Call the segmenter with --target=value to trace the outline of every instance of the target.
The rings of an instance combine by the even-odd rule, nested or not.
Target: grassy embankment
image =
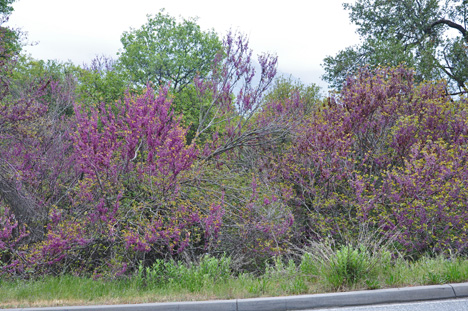
[[[49,276],[33,280],[0,279],[0,308],[103,304],[115,304],[243,298],[318,293],[349,290],[370,289],[463,282],[468,280],[468,259],[450,259],[439,257],[434,258],[424,257],[412,262],[397,258],[392,258],[389,252],[383,251],[370,252],[364,248],[342,248],[335,250],[323,246],[319,252],[304,254],[297,262],[290,260],[286,262],[277,258],[266,264],[264,272],[260,275],[233,272],[231,259],[225,257],[219,258],[205,257],[196,265],[188,265],[180,263],[158,261],[151,267],[141,268],[131,277],[112,279],[94,279],[65,275],[53,277]]]

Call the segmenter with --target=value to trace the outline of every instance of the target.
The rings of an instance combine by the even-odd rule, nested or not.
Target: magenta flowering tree
[[[466,134],[468,130],[466,122],[466,104],[464,100],[456,101],[446,95],[446,85],[441,82],[426,83],[414,86],[412,71],[400,67],[395,69],[381,69],[372,74],[365,72],[356,79],[349,79],[340,98],[349,113],[348,123],[354,135],[354,150],[359,157],[352,181],[352,188],[357,195],[356,200],[358,204],[357,215],[360,220],[368,221],[378,227],[384,232],[400,232],[397,239],[403,249],[414,254],[419,254],[428,251],[440,252],[449,249],[457,251],[464,251],[466,246],[462,241],[467,232],[463,225],[468,214],[462,202],[466,200],[468,194],[463,191],[467,171],[464,165],[467,147]]]
[[[210,130],[213,135],[212,142],[203,153],[203,157],[213,157],[237,147],[255,145],[263,138],[279,130],[273,127],[262,129],[254,125],[253,119],[261,111],[264,104],[263,98],[266,91],[271,84],[276,74],[277,57],[269,54],[258,55],[258,61],[260,68],[260,75],[256,77],[256,70],[247,38],[242,34],[229,32],[223,41],[223,51],[218,54],[213,62],[211,74],[204,79],[196,78],[194,82],[200,102],[204,106],[200,110],[199,122],[194,141],[200,140],[201,135]]]
[[[199,224],[204,217],[199,215],[204,211],[197,210],[181,196],[180,189],[197,155],[197,150],[194,145],[185,145],[185,130],[180,125],[180,117],[173,116],[166,88],[157,93],[148,88],[141,96],[127,96],[125,100],[113,110],[103,104],[98,108],[83,109],[79,106],[75,106],[77,130],[73,137],[73,141],[80,179],[74,193],[71,215],[80,215],[85,222],[89,233],[87,234],[90,244],[105,238],[106,243],[124,245],[127,249],[145,253],[152,251],[156,253],[173,252],[183,249],[189,241],[190,227]]]
[[[194,139],[201,147],[200,160],[197,164],[198,173],[190,185],[194,193],[203,193],[203,196],[215,199],[223,197],[225,210],[221,229],[219,248],[242,258],[247,263],[254,260],[285,252],[291,233],[293,222],[293,217],[286,203],[288,196],[283,196],[280,187],[270,187],[263,179],[259,165],[268,154],[265,150],[276,145],[290,133],[291,118],[286,117],[286,113],[276,114],[270,106],[276,105],[265,100],[265,95],[276,75],[277,57],[270,54],[261,54],[258,58],[258,68],[255,64],[247,38],[243,34],[229,32],[223,41],[223,53],[218,54],[214,61],[211,73],[204,79],[196,78],[194,82],[200,103],[200,116]],[[285,111],[290,107],[286,105]]]
[[[76,180],[73,162],[71,158],[72,146],[69,134],[72,126],[64,113],[70,108],[73,101],[73,81],[70,76],[64,81],[54,81],[45,76],[17,85],[13,83],[11,74],[6,74],[0,99],[0,225],[2,243],[0,243],[0,272],[21,273],[27,265],[28,249],[30,245],[42,242],[46,234],[49,214],[53,209],[62,208],[68,204],[68,195]],[[1,68],[2,74],[15,67],[13,61]]]
[[[466,201],[468,194],[466,187],[468,170],[466,169],[467,147],[448,143],[441,140],[435,141],[428,140],[424,145],[418,144],[411,147],[410,153],[402,168],[390,170],[378,196],[374,197],[366,192],[367,196],[361,194],[359,200],[367,199],[369,203],[363,211],[363,216],[375,222],[379,221],[380,226],[386,231],[398,230],[402,233],[396,238],[404,250],[418,254],[428,251],[438,253],[450,250],[457,252],[465,252],[468,246],[466,241],[467,233],[466,223],[468,219],[468,211],[466,207]]]
[[[70,124],[61,113],[70,106],[73,99],[68,90],[63,92],[63,85],[51,80],[28,86],[19,93],[14,96],[10,94],[2,99],[0,105],[0,195],[20,224],[27,225],[31,240],[41,239],[50,206],[65,203],[64,197],[73,183],[74,177],[72,171],[73,165],[69,157],[71,149],[71,142],[69,136]],[[45,102],[46,97],[54,103]]]
[[[419,254],[429,250],[438,252],[450,249],[463,252],[466,246],[463,241],[467,231],[463,224],[468,214],[464,203],[468,197],[464,190],[467,171],[465,161],[467,146],[466,101],[455,101],[446,95],[444,83],[413,84],[413,71],[401,67],[393,68],[381,68],[374,71],[363,68],[356,77],[350,77],[337,97],[329,100],[327,105],[315,111],[314,115],[298,127],[293,142],[287,151],[278,161],[277,178],[290,183],[296,191],[295,201],[305,212],[299,222],[308,222],[310,239],[331,235],[337,238],[356,235],[360,224],[365,224],[385,235],[395,235],[400,249],[412,254]]]
[[[190,169],[198,153],[194,145],[185,145],[185,129],[180,126],[180,118],[173,115],[166,89],[161,89],[159,94],[148,88],[142,95],[128,96],[118,105],[101,105],[95,108],[86,108],[75,103],[73,117],[66,119],[57,119],[55,124],[46,124],[53,134],[62,133],[62,137],[54,136],[55,141],[68,148],[54,154],[45,153],[42,158],[33,158],[35,166],[25,166],[25,160],[14,163],[24,174],[28,173],[28,181],[22,179],[17,182],[19,188],[34,186],[45,188],[41,183],[33,184],[42,164],[50,171],[50,175],[40,175],[46,183],[56,179],[67,186],[61,193],[60,201],[44,201],[47,193],[27,192],[35,194],[32,223],[4,197],[5,206],[0,220],[5,227],[1,234],[2,247],[9,250],[8,258],[4,258],[3,272],[57,273],[61,271],[73,271],[77,273],[101,272],[118,275],[133,267],[143,258],[177,255],[190,244],[208,244],[217,238],[222,213],[215,202],[201,210],[181,193],[181,184],[187,180]],[[42,229],[40,238],[30,241],[20,250],[18,244],[35,223],[40,223]],[[56,131],[54,127],[66,127],[72,131]],[[40,147],[41,143],[31,138],[32,143]],[[16,159],[29,158],[26,153]],[[11,205],[13,213],[8,212]],[[55,144],[47,141],[49,146]],[[69,168],[65,173],[63,167]]]
[[[201,100],[209,99],[209,106],[203,105],[197,137],[188,145],[185,139],[187,131],[181,124],[181,116],[174,115],[167,87],[156,92],[149,88],[139,95],[127,95],[123,102],[95,105],[74,104],[74,115],[68,117],[61,108],[73,101],[68,86],[51,81],[46,86],[23,91],[36,92],[31,101],[2,102],[2,159],[6,159],[1,181],[3,210],[2,219],[6,229],[2,234],[2,247],[17,247],[19,241],[37,229],[33,237],[17,256],[9,255],[8,270],[23,273],[27,267],[38,273],[110,271],[113,275],[123,273],[142,259],[150,260],[155,257],[178,256],[222,249],[228,244],[235,248],[241,235],[256,237],[250,247],[264,253],[279,253],[289,235],[292,219],[291,213],[286,210],[281,195],[268,194],[274,204],[254,196],[255,187],[233,187],[227,190],[217,185],[234,176],[244,182],[247,175],[235,168],[226,176],[222,172],[240,149],[264,145],[278,132],[279,127],[268,119],[259,117],[264,105],[262,98],[276,71],[276,57],[260,56],[262,73],[258,84],[253,84],[254,68],[251,62],[251,53],[243,36],[229,36],[226,41],[226,55],[215,60],[212,74],[208,79],[195,81]],[[234,231],[224,232],[229,227],[237,227]],[[37,133],[42,133],[41,139],[37,140]]]

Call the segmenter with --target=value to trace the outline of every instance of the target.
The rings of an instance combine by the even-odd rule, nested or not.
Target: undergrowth
[[[110,279],[96,279],[65,275],[54,277],[49,276],[31,280],[4,278],[0,280],[0,308],[98,304],[137,303],[189,300],[248,298],[252,297],[305,294],[336,291],[386,288],[390,287],[437,284],[462,282],[468,280],[468,260],[460,257],[424,257],[412,262],[399,257],[394,259],[386,249],[373,250],[363,245],[354,246],[349,244],[336,247],[322,245],[319,252],[317,246],[297,257],[275,257],[265,262],[265,271],[259,275],[232,270],[231,257],[223,256],[218,258],[206,255],[197,263],[191,263],[157,260],[149,267],[141,266],[132,276]]]

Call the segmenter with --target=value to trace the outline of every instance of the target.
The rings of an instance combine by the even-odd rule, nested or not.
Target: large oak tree
[[[347,75],[355,73],[357,69],[365,65],[373,67],[381,65],[388,65],[395,66],[403,63],[416,69],[417,74],[416,78],[420,81],[445,78],[449,83],[449,92],[453,94],[468,92],[466,85],[468,78],[468,58],[467,54],[468,42],[467,26],[468,12],[468,0],[358,0],[353,4],[349,3],[344,4],[344,8],[349,10],[351,22],[358,26],[357,31],[362,40],[360,45],[349,47],[341,51],[336,55],[325,58],[323,66],[326,72],[323,78],[334,87],[340,88]]]

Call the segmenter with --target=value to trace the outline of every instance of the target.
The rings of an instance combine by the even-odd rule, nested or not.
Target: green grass
[[[264,272],[261,276],[245,273],[235,273],[230,270],[230,258],[224,257],[218,259],[206,256],[196,265],[186,265],[181,263],[157,261],[151,267],[141,268],[131,277],[110,280],[86,278],[67,275],[55,277],[45,277],[34,280],[0,279],[0,308],[11,308],[74,305],[135,303],[243,298],[318,293],[337,291],[396,287],[463,282],[468,280],[468,260],[463,258],[447,259],[442,257],[432,258],[424,257],[414,263],[400,259],[392,259],[386,251],[373,252],[362,247],[344,246],[335,250],[329,249],[320,253],[306,253],[298,260],[275,258],[267,264]]]

